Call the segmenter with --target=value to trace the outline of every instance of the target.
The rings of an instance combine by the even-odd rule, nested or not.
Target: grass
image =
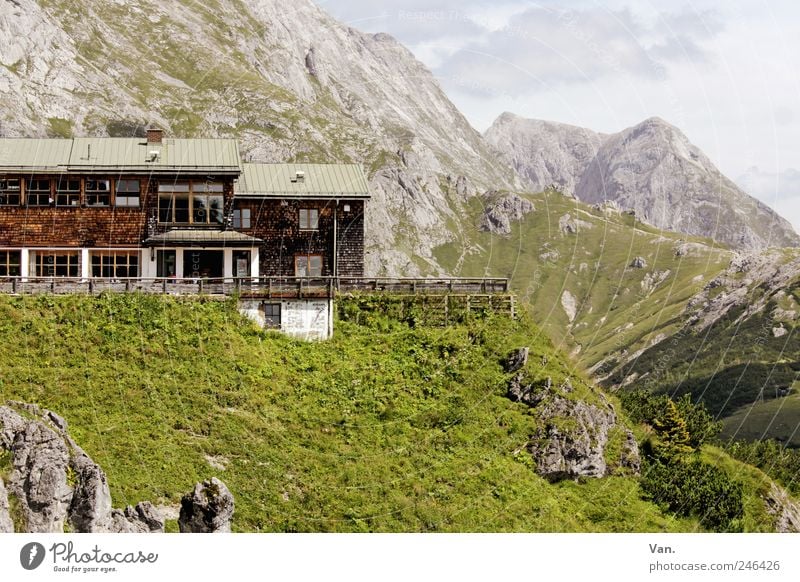
[[[637,221],[630,214],[606,213],[552,191],[534,195],[520,194],[534,204],[535,210],[513,225],[511,235],[504,237],[479,231],[477,226],[484,209],[482,200],[473,199],[459,241],[435,248],[434,254],[441,264],[455,275],[510,277],[521,299],[532,305],[536,320],[559,347],[574,353],[581,367],[587,369],[605,359],[645,348],[661,334],[675,333],[682,324],[681,316],[687,301],[730,261],[730,253],[713,245],[711,241],[659,230]],[[575,322],[569,321],[559,301],[566,290],[577,299],[578,309]],[[561,232],[559,221],[565,214],[582,222],[575,235]],[[701,243],[687,255],[676,257],[675,248],[682,241]],[[645,277],[670,271],[661,284],[652,289],[643,284]],[[636,256],[644,256],[648,266],[643,269],[630,268],[630,264]]]
[[[411,328],[388,319],[360,325],[339,321],[335,340],[310,344],[253,328],[229,302],[110,295],[99,297],[0,297],[0,341],[10,348],[0,363],[1,397],[33,402],[65,416],[72,436],[107,471],[115,507],[142,501],[173,504],[198,481],[216,475],[228,484],[236,499],[234,531],[694,531],[697,523],[663,515],[657,507],[641,499],[637,480],[628,476],[553,485],[536,475],[524,446],[538,421],[528,408],[504,398],[506,379],[499,362],[513,347],[531,346],[531,361],[555,378],[571,377],[577,393],[589,395],[591,387],[570,369],[568,362],[527,319],[516,322],[500,317],[445,329]],[[212,469],[205,455],[228,459],[225,470]]]
[[[732,439],[749,441],[765,439],[775,439],[789,447],[800,448],[800,394],[795,393],[783,398],[778,398],[745,406],[739,409],[723,421],[723,430],[720,437],[723,441]]]

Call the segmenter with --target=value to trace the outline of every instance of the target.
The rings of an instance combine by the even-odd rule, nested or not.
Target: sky
[[[679,127],[730,179],[783,214],[800,231],[800,18],[800,4],[794,0],[705,0],[662,2],[619,0],[356,0],[314,0],[343,23],[366,32],[389,32],[431,69],[446,92],[478,131],[484,131],[504,110],[525,117],[570,123],[610,134],[656,115]]]

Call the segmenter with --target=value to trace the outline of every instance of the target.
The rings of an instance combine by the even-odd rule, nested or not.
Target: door
[[[251,265],[250,260],[250,251],[233,251],[233,272],[235,277],[240,278],[249,278],[251,275],[250,269]]]
[[[162,278],[162,277],[175,278],[176,276],[176,250],[157,250],[157,277]]]
[[[183,256],[184,262],[184,278],[222,278],[224,275],[224,255],[223,251],[210,251],[204,250],[190,249],[185,251]]]

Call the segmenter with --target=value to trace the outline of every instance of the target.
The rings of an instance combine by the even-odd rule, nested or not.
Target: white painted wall
[[[333,300],[305,299],[297,300],[281,301],[281,331],[292,336],[307,340],[321,340],[330,339],[333,334]],[[261,306],[265,301],[259,300],[240,300],[239,305],[239,311],[262,327],[266,324]]]

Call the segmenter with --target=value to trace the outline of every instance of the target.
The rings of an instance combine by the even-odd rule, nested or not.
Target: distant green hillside
[[[499,363],[513,347],[530,345],[532,360],[557,382],[569,376],[578,395],[590,396],[590,387],[528,319],[490,318],[448,328],[410,327],[374,312],[357,324],[339,321],[335,340],[310,344],[256,329],[238,314],[232,302],[112,295],[98,297],[0,297],[0,342],[6,347],[0,365],[1,398],[30,401],[63,414],[76,441],[107,471],[115,507],[144,500],[173,505],[197,481],[215,475],[224,480],[236,497],[235,531],[697,531],[697,520],[672,517],[643,499],[637,477],[610,477],[552,484],[536,475],[524,446],[535,428],[536,416],[526,407],[505,398],[507,379]],[[755,491],[744,522],[748,530],[769,529],[769,519]]]
[[[437,248],[433,254],[453,274],[465,276],[508,276],[521,298],[532,306],[534,319],[560,347],[574,354],[582,367],[589,368],[602,360],[644,348],[661,336],[675,333],[683,324],[682,313],[689,299],[730,262],[731,253],[707,240],[660,230],[635,220],[631,214],[598,210],[552,190],[535,195],[519,194],[534,204],[535,210],[513,224],[511,236],[503,237],[479,230],[480,217],[493,200],[472,200],[472,216],[465,218],[460,240]],[[571,322],[562,304],[565,291],[575,298],[576,308],[575,318]],[[561,228],[564,218],[574,224],[577,232],[568,232]],[[639,256],[646,260],[645,268],[635,268],[630,265]],[[686,242],[683,252],[677,249]]]

